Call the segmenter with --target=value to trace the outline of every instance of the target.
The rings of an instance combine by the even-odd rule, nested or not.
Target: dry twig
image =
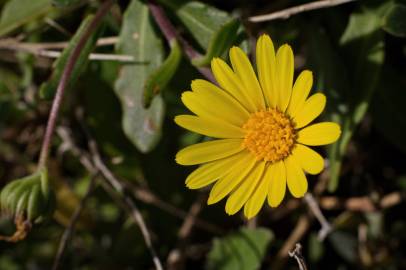
[[[331,232],[332,228],[332,227],[322,213],[318,204],[316,200],[311,193],[306,193],[304,197],[304,199],[313,215],[314,215],[319,222],[321,226],[321,228],[318,233],[318,240],[323,241],[327,235]]]
[[[295,247],[293,250],[288,252],[289,256],[295,258],[299,266],[299,269],[302,270],[306,270],[308,269],[305,262],[304,258],[301,251],[302,249],[302,248],[301,244],[297,243],[296,243]]]
[[[269,21],[277,19],[287,19],[293,15],[313,10],[332,7],[346,3],[355,1],[357,0],[324,0],[320,1],[316,1],[297,6],[296,6],[279,11],[268,14],[249,17],[249,21],[254,22],[260,22]]]
[[[58,249],[57,254],[54,261],[52,269],[57,270],[62,261],[64,252],[65,252],[67,246],[70,239],[74,232],[76,224],[85,205],[87,200],[89,197],[95,185],[97,174],[93,174],[85,194],[81,200],[79,205],[75,210],[70,220],[69,225],[65,230],[61,238]]]

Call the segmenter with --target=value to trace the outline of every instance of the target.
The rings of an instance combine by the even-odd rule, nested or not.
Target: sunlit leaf
[[[201,2],[195,1],[171,0],[159,0],[159,2],[168,7],[176,14],[188,30],[195,40],[202,48],[207,49],[214,34],[225,24],[230,21],[231,17],[227,13],[207,4]]]
[[[238,30],[240,26],[240,22],[236,19],[232,19],[232,20],[225,24],[215,33],[211,39],[207,50],[205,55],[200,58],[194,59],[192,62],[193,65],[200,66],[209,65],[212,58],[220,56],[231,46],[236,39]]]
[[[12,31],[26,23],[50,11],[52,7],[51,0],[9,0],[5,5],[2,10],[0,21],[0,37]]]
[[[382,26],[384,30],[391,34],[395,36],[404,37],[406,37],[406,5],[398,4],[394,4],[385,14],[383,18],[383,24]]]
[[[164,55],[162,43],[152,24],[152,20],[147,6],[142,2],[137,0],[133,0],[128,7],[124,15],[122,28],[120,34],[117,50],[120,53],[134,56],[138,63],[126,65],[121,68],[120,74],[115,86],[115,90],[121,102],[123,113],[122,123],[123,129],[126,135],[135,146],[142,152],[148,152],[154,147],[160,136],[161,128],[164,112],[164,104],[162,98],[158,95],[153,99],[149,108],[145,109],[142,103],[145,82],[152,73],[162,64]]]
[[[242,228],[237,232],[233,233],[223,238],[214,240],[212,248],[208,256],[207,265],[207,269],[226,270],[232,270],[236,269],[243,270],[257,269],[259,268],[264,257],[268,246],[273,238],[272,232],[264,228],[252,229]]]

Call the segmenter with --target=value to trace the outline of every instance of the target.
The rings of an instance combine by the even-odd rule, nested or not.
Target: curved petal
[[[311,125],[299,131],[297,141],[300,143],[313,146],[330,144],[336,141],[339,137],[341,133],[340,126],[333,122],[324,122]]]
[[[230,173],[224,176],[215,183],[210,193],[207,204],[212,204],[217,203],[233,191],[247,175],[252,169],[257,162],[255,158],[251,155],[247,155],[242,158],[235,164],[234,169],[230,171]]]
[[[305,126],[311,122],[320,115],[323,110],[324,110],[326,103],[326,98],[324,94],[320,93],[317,93],[313,95],[308,99],[306,101],[301,109],[297,110],[297,113],[291,116],[296,124],[295,128],[297,129]]]
[[[290,46],[284,43],[278,50],[276,56],[276,72],[278,80],[277,88],[278,94],[278,101],[277,105],[279,109],[283,112],[287,109],[290,99],[292,90],[294,67],[294,59],[293,52]]]
[[[279,161],[279,162],[274,163],[269,166],[268,171],[269,171],[266,177],[269,178],[270,184],[269,182],[268,200],[268,204],[272,207],[277,207],[282,201],[285,195],[286,189],[286,170],[283,161]]]
[[[258,77],[267,103],[269,107],[274,108],[276,107],[277,88],[276,87],[276,66],[275,51],[274,46],[271,39],[268,35],[264,34],[259,37],[257,42],[256,49],[256,58]]]
[[[211,62],[211,68],[216,80],[222,88],[230,94],[237,100],[250,112],[256,112],[256,107],[252,100],[248,97],[246,92],[243,87],[243,85],[240,79],[224,61],[218,58],[214,58]]]
[[[222,139],[220,140],[216,140],[205,142],[200,143],[189,146],[179,151],[176,156],[176,163],[183,165],[192,165],[204,163],[224,158],[230,156],[243,150],[242,139]]]
[[[242,183],[228,198],[226,203],[225,210],[227,214],[232,215],[239,211],[242,207],[247,201],[250,197],[261,178],[263,174],[266,162],[262,161],[263,162],[257,162],[256,166],[253,169]]]
[[[244,158],[244,157],[250,153],[244,151],[229,157],[218,160],[202,165],[191,173],[186,180],[186,186],[191,189],[196,189],[201,188],[210,184],[227,174],[231,170],[235,167],[235,163],[240,159]]]
[[[313,84],[313,76],[312,72],[308,70],[305,70],[300,73],[294,84],[291,97],[287,111],[288,114],[292,116],[296,115],[297,111],[301,109],[305,102],[309,94]]]
[[[317,174],[321,172],[323,170],[324,166],[324,160],[317,152],[306,146],[300,144],[296,144],[292,152],[292,155],[299,164],[304,171],[310,174]]]
[[[206,118],[190,115],[180,115],[175,117],[175,122],[180,126],[191,131],[204,135],[217,138],[244,138],[244,131],[239,127],[230,124],[224,121],[213,118]]]
[[[285,165],[286,169],[287,184],[290,192],[295,198],[298,198],[303,197],[306,192],[307,192],[308,186],[307,180],[305,175],[302,169],[299,164],[291,154],[289,157],[284,160]]]
[[[253,102],[258,110],[265,109],[265,103],[263,94],[255,73],[251,64],[246,54],[238,47],[232,47],[229,53],[230,59],[233,69],[236,74],[240,79],[244,86],[245,90],[249,96],[249,97]]]
[[[231,123],[241,127],[249,117],[249,112],[236,100],[229,94],[208,81],[198,79],[191,82],[191,87],[193,92],[185,92],[182,96],[182,100],[184,103],[191,111],[200,116],[206,114],[218,118],[226,120]],[[190,97],[184,97],[185,93]],[[206,105],[210,103],[210,107]]]
[[[247,218],[250,219],[258,214],[258,213],[262,207],[266,199],[268,193],[270,180],[268,176],[264,174],[254,192],[251,197],[247,202],[244,207],[244,213]],[[266,172],[269,171],[268,169]]]

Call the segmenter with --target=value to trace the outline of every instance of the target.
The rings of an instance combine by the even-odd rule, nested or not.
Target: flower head
[[[325,122],[309,125],[324,109],[327,99],[321,92],[308,96],[313,84],[312,72],[306,70],[301,72],[293,85],[294,59],[291,47],[285,44],[279,48],[275,54],[273,43],[268,35],[262,35],[257,42],[256,52],[257,76],[246,54],[238,46],[230,49],[231,67],[219,58],[212,59],[211,67],[219,87],[205,80],[194,80],[191,85],[192,91],[187,91],[182,94],[182,100],[186,107],[196,115],[181,115],[174,118],[177,124],[189,130],[217,139],[189,146],[178,152],[176,160],[180,165],[201,165],[186,178],[186,186],[192,189],[197,189],[214,183],[207,204],[213,204],[228,196],[225,209],[228,214],[236,214],[244,205],[244,213],[247,218],[255,216],[260,210],[266,199],[271,207],[277,207],[284,198],[287,186],[291,194],[297,198],[304,196],[308,187],[305,173],[314,174],[320,173],[324,166],[324,160],[318,153],[308,147],[333,143],[340,137],[340,126],[332,122]]]

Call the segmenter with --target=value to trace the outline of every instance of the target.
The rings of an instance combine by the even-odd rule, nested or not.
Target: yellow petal
[[[294,116],[292,115],[296,115],[297,111],[301,109],[305,102],[307,97],[309,94],[313,84],[313,76],[311,71],[305,70],[300,73],[294,84],[291,97],[287,111],[289,115]]]
[[[323,122],[321,123],[315,124],[307,127],[299,131],[297,141],[300,143],[313,146],[330,144],[336,141],[339,137],[341,133],[340,126],[333,122]]]
[[[250,155],[246,155],[245,157],[241,158],[230,172],[215,183],[210,193],[207,204],[213,204],[218,202],[231,193],[234,189],[246,176],[252,169],[256,163],[256,160]]]
[[[216,80],[222,88],[230,94],[237,100],[250,112],[256,111],[256,107],[252,100],[248,98],[247,94],[240,79],[224,61],[218,58],[214,58],[211,62],[211,68]]]
[[[196,189],[201,188],[210,184],[217,180],[226,174],[235,167],[235,163],[242,158],[243,158],[250,153],[244,151],[229,157],[218,160],[202,165],[191,173],[186,180],[186,186],[191,189]]]
[[[243,150],[242,139],[222,139],[220,140],[216,140],[205,142],[200,143],[189,146],[179,151],[176,156],[176,163],[183,165],[192,165],[204,163],[224,158],[230,156]]]
[[[247,218],[250,219],[258,214],[263,205],[268,193],[270,180],[265,173],[264,175],[261,179],[256,189],[249,200],[247,202],[244,207],[244,213]]]
[[[276,107],[277,90],[276,89],[276,63],[274,46],[271,39],[268,35],[264,34],[265,35],[261,35],[257,42],[256,51],[256,58],[258,77],[266,100],[269,107],[274,108]]]
[[[317,152],[306,146],[300,144],[296,144],[292,152],[292,154],[301,167],[304,171],[310,174],[317,174],[321,172],[323,170],[324,166],[324,160]]]
[[[292,49],[289,45],[285,44],[280,47],[277,52],[276,57],[276,68],[277,68],[276,72],[278,80],[277,88],[278,94],[278,101],[277,105],[279,109],[284,113],[287,108],[291,95],[292,90],[294,67],[294,58]]]
[[[235,125],[240,126],[244,124],[249,116],[248,111],[234,98],[226,92],[209,82],[201,79],[192,81],[191,87],[194,92],[185,92],[182,96],[182,100],[184,103],[191,111],[200,116],[207,115],[217,118],[223,119]],[[188,96],[184,97],[185,93]]]
[[[213,118],[206,118],[190,115],[180,115],[175,117],[175,122],[180,126],[191,131],[204,135],[217,138],[244,138],[244,131],[239,127],[233,125],[221,120]]]
[[[241,81],[248,96],[256,106],[257,110],[265,109],[265,103],[262,91],[252,66],[246,54],[238,47],[232,47],[229,53],[232,66],[234,71]]]
[[[287,184],[290,192],[294,197],[298,198],[303,197],[306,192],[307,192],[308,186],[307,180],[302,168],[300,167],[299,163],[295,160],[294,156],[290,155],[289,157],[284,160],[285,165],[286,169]]]
[[[293,120],[296,124],[295,128],[297,129],[305,126],[311,122],[320,115],[323,110],[324,110],[326,103],[326,98],[324,94],[320,93],[317,93],[313,95],[308,99],[307,99],[303,106],[300,110],[297,110],[297,113],[293,115],[289,115],[293,118]]]
[[[286,170],[283,161],[279,161],[270,165],[268,168],[268,171],[265,178],[269,178],[270,184],[269,182],[268,200],[268,204],[272,207],[276,207],[280,204],[283,199],[285,195],[286,189]]]
[[[253,169],[243,181],[241,185],[231,194],[226,203],[225,210],[227,214],[232,215],[239,211],[242,207],[247,201],[250,197],[261,178],[262,177],[266,162],[262,161],[263,162],[257,162],[256,166]]]

